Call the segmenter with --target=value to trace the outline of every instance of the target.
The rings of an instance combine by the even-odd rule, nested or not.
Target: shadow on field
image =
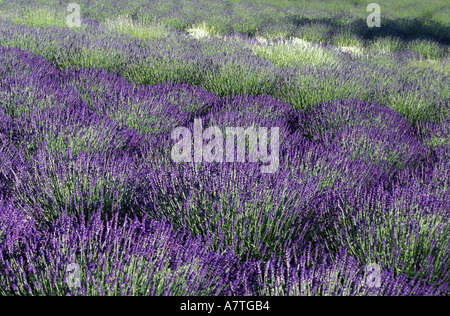
[[[331,36],[339,31],[346,30],[366,40],[371,40],[377,37],[398,37],[407,42],[417,39],[428,39],[436,41],[444,45],[450,45],[450,28],[444,24],[423,18],[424,19],[414,18],[391,18],[381,17],[381,27],[368,27],[365,19],[361,19],[353,21],[348,24],[344,24],[343,21],[346,18],[351,18],[351,15],[343,14],[330,18],[312,18],[293,16],[287,18],[289,22],[300,28],[307,25],[316,24],[327,25],[330,29],[328,36]]]

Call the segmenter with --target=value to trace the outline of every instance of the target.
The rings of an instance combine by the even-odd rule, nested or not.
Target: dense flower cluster
[[[173,29],[166,35],[145,40],[123,32],[114,32],[101,26],[93,32],[89,23],[79,31],[68,28],[32,28],[0,19],[0,45],[15,47],[28,50],[55,64],[59,68],[95,68],[115,72],[133,84],[144,85],[187,83],[202,87],[218,96],[245,95],[270,95],[298,108],[306,108],[325,101],[348,98],[370,101],[386,105],[403,115],[414,124],[417,120],[436,119],[448,114],[449,102],[448,76],[429,67],[422,69],[410,65],[419,62],[424,57],[416,52],[401,51],[385,52],[367,50],[363,56],[357,56],[328,44],[311,44],[307,47],[300,46],[295,39],[275,39],[265,43],[245,34],[234,34],[223,37],[209,37],[199,40]]]

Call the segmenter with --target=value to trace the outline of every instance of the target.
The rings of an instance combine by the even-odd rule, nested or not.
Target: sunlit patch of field
[[[332,53],[318,46],[299,38],[293,38],[289,40],[284,40],[275,42],[270,39],[266,39],[262,38],[261,40],[262,44],[250,47],[255,54],[271,61],[278,67],[300,66],[322,66],[326,64],[334,64],[336,60]]]
[[[118,32],[125,33],[131,36],[145,41],[150,39],[162,37],[168,35],[168,31],[165,29],[164,25],[155,23],[145,25],[132,20],[127,14],[123,15],[119,15],[116,19],[111,19],[107,18],[103,25],[109,30]]]
[[[188,34],[195,38],[200,39],[200,38],[218,36],[218,32],[214,30],[214,26],[208,26],[205,21],[203,23],[196,25],[195,25],[190,28],[189,28],[185,30],[189,33]]]
[[[13,244],[18,252],[0,256],[0,295],[79,295],[64,284],[64,266],[55,267],[47,258],[47,245],[58,245],[50,255],[63,265],[66,258],[76,258],[84,271],[82,283],[88,295],[125,295],[116,285],[125,287],[128,295],[384,295],[447,295],[450,282],[448,194],[449,121],[447,104],[450,98],[448,45],[430,30],[413,37],[421,28],[396,19],[381,32],[365,32],[366,25],[350,14],[333,16],[333,10],[305,14],[304,10],[278,11],[275,6],[258,8],[251,3],[234,5],[224,1],[160,0],[116,2],[122,9],[105,0],[81,6],[81,28],[68,28],[66,6],[53,0],[55,7],[32,8],[30,0],[7,0],[21,5],[0,6],[0,245],[0,254]],[[196,116],[224,128],[235,126],[280,126],[280,169],[276,175],[261,175],[257,164],[178,164],[170,158],[171,132],[177,127],[191,127]],[[380,286],[369,289],[357,274],[373,263],[384,268]],[[86,229],[65,219],[62,210],[94,224]],[[126,222],[132,215],[149,217],[147,224]],[[35,225],[47,224],[52,231],[27,231]],[[365,1],[347,0],[338,2],[362,8]],[[102,287],[85,282],[87,270]],[[117,222],[103,222],[117,211]],[[102,270],[86,261],[87,256],[93,263],[103,262]],[[431,21],[434,12],[428,11],[422,16]],[[104,224],[109,228],[103,232],[98,228]]]

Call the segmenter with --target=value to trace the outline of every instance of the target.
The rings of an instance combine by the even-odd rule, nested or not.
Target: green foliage
[[[305,25],[300,28],[298,32],[298,36],[309,42],[316,43],[323,43],[327,41],[330,36],[332,32],[332,28],[329,26],[325,24],[315,23],[311,23]]]
[[[343,245],[350,245],[350,254],[354,255],[362,262],[375,263],[388,268],[393,268],[397,275],[406,274],[408,278],[419,277],[424,278],[432,273],[431,282],[439,279],[441,272],[439,268],[443,263],[442,261],[445,257],[446,251],[450,245],[450,237],[445,233],[450,227],[450,223],[441,216],[437,215],[425,215],[419,211],[415,213],[402,213],[399,209],[391,210],[386,214],[386,210],[368,213],[368,206],[353,212],[349,209],[342,210],[342,215],[339,219],[339,223],[334,232],[328,231],[329,246],[334,248]],[[420,261],[425,263],[424,259],[428,259],[427,265],[417,267],[416,262]],[[344,233],[338,237],[339,233],[337,233],[340,228]]]
[[[156,38],[167,36],[168,32],[163,25],[152,23],[152,25],[142,22],[138,23],[133,21],[128,15],[119,15],[116,19],[112,20],[107,19],[105,23],[108,29],[126,34],[146,42],[151,39]]]
[[[335,56],[329,52],[304,41],[297,39],[291,39],[290,41],[274,43],[270,41],[266,44],[259,46],[253,46],[252,49],[256,55],[271,61],[278,67],[299,67],[308,66],[317,67],[327,65],[333,65],[336,61]]]
[[[373,40],[370,46],[370,48],[376,51],[383,52],[393,52],[400,51],[404,48],[402,42],[400,38],[388,36],[389,37],[378,37]]]
[[[407,44],[407,50],[416,52],[425,58],[430,59],[439,59],[444,58],[450,56],[450,52],[449,47],[446,47],[434,41],[429,40],[425,39],[417,39],[412,41]]]
[[[255,69],[248,68],[241,64],[236,60],[229,60],[218,66],[219,69],[216,72],[207,74],[203,83],[203,87],[208,91],[214,93],[219,96],[243,95],[247,94],[256,95],[269,95],[274,92],[277,87],[275,79],[263,71]]]
[[[339,32],[333,36],[332,43],[337,46],[354,47],[360,48],[364,47],[364,43],[363,39],[356,35],[349,32]]]

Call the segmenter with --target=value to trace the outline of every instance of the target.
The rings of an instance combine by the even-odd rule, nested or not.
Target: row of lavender
[[[409,41],[417,39],[431,39],[437,44],[450,45],[450,38],[447,30],[448,26],[438,21],[416,18],[399,18],[385,13],[392,10],[388,4],[381,4],[381,11],[382,27],[367,27],[366,19],[368,14],[365,6],[361,5],[350,12],[339,12],[333,11],[333,3],[329,4],[330,10],[305,11],[304,7],[280,8],[272,5],[256,4],[250,2],[232,3],[221,0],[175,0],[171,1],[157,0],[142,1],[138,0],[106,0],[93,2],[85,0],[75,1],[80,7],[84,18],[96,20],[104,22],[108,18],[115,17],[120,14],[126,14],[134,20],[144,23],[150,23],[159,22],[182,31],[191,26],[204,22],[222,35],[228,35],[235,33],[251,35],[298,37],[314,42],[336,43],[339,38],[346,37],[351,41],[359,41],[367,43],[377,37],[393,36]],[[67,15],[66,8],[67,4],[56,1],[28,0],[12,0],[0,5],[3,11],[32,8],[47,8],[56,10],[58,17]],[[412,51],[423,51],[420,46],[409,46]],[[435,51],[432,58],[438,58],[439,52]],[[433,6],[429,6],[429,10],[433,11]],[[402,11],[408,10],[404,7]]]
[[[449,118],[448,113],[450,93],[447,75],[429,68],[423,69],[411,67],[411,61],[419,60],[419,54],[403,52],[389,54],[371,53],[362,58],[356,58],[352,54],[336,51],[334,45],[315,45],[330,61],[320,62],[319,65],[298,61],[281,67],[253,52],[251,47],[262,47],[262,43],[251,37],[243,36],[205,39],[200,41],[172,29],[167,36],[145,40],[138,39],[122,33],[112,32],[94,25],[76,31],[68,28],[30,28],[0,19],[0,45],[28,50],[43,57],[60,69],[76,67],[105,69],[117,73],[131,83],[140,85],[166,83],[191,83],[219,96],[243,94],[272,96],[298,108],[304,108],[330,100],[354,98],[386,105],[400,113],[414,124],[419,120]]]
[[[310,111],[294,111],[290,105],[268,96],[242,96],[220,97],[189,84],[145,86],[134,86],[119,76],[95,69],[61,71],[29,52],[0,47],[0,159],[1,225],[0,290],[2,294],[95,294],[214,295],[223,294],[244,295],[343,294],[358,295],[448,295],[449,257],[449,122],[419,122],[415,128],[399,114],[383,106],[358,100],[347,100],[324,103]],[[280,169],[275,174],[261,174],[259,163],[174,163],[170,157],[171,131],[179,125],[192,129],[194,118],[201,118],[205,126],[276,126],[280,128]],[[81,267],[81,287],[68,287],[66,266],[74,262]],[[379,286],[373,286],[363,269],[375,263],[380,267]]]

